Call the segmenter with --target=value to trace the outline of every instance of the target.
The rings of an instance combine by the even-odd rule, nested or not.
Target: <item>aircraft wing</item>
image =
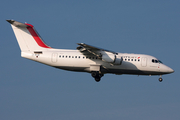
[[[92,54],[98,57],[102,57],[101,52],[102,51],[109,52],[114,54],[118,54],[117,53],[112,51],[100,48],[93,46],[83,43],[77,43],[79,46],[78,45],[77,49],[84,54],[88,54],[86,53]]]

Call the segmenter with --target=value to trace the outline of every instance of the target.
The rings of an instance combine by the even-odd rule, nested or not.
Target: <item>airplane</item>
[[[5,20],[10,23],[15,35],[21,50],[21,57],[23,57],[47,65],[60,69],[71,71],[81,72],[85,72],[90,73],[93,78],[94,78],[96,82],[99,82],[104,75],[105,74],[113,74],[120,75],[124,74],[137,75],[160,75],[159,82],[163,82],[162,75],[167,74],[173,73],[175,71],[164,64],[159,60],[153,56],[142,54],[136,54],[120,53],[100,48],[83,43],[77,43],[78,45],[77,50],[63,49],[56,49],[51,47],[44,43],[44,42],[40,36],[36,31],[33,25],[27,23],[23,23],[13,20]]]

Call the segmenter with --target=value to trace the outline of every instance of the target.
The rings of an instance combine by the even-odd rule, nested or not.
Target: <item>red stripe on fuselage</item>
[[[36,32],[33,27],[33,25],[25,23],[25,24],[29,26],[27,28],[28,30],[35,40],[37,44],[41,47],[46,48],[52,48],[48,46],[41,40],[41,39]]]

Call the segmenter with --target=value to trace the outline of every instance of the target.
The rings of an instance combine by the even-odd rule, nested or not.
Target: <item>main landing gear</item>
[[[96,82],[98,82],[102,79],[101,78],[104,74],[99,73],[99,71],[92,71],[91,74],[93,78],[94,78]]]
[[[159,82],[162,82],[163,81],[162,76],[163,75],[160,75]]]

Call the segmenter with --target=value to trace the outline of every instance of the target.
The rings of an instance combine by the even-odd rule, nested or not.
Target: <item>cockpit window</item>
[[[159,63],[162,63],[163,65],[163,62],[159,60],[158,59]]]
[[[162,63],[163,64],[160,60],[154,59],[152,59],[152,62],[155,63]]]

